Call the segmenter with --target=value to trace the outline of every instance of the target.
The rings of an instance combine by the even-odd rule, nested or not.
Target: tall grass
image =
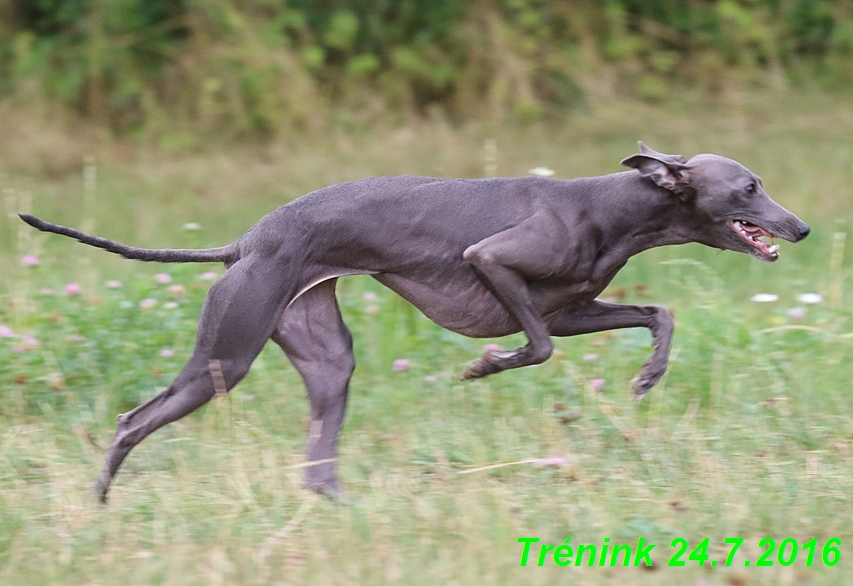
[[[453,379],[485,343],[444,332],[367,277],[340,280],[341,308],[356,340],[357,365],[341,447],[341,474],[349,493],[344,503],[330,503],[300,488],[308,410],[299,378],[275,346],[266,348],[247,377],[232,393],[150,437],[130,455],[104,508],[88,492],[114,428],[113,416],[152,396],[171,382],[192,348],[199,306],[210,282],[201,274],[221,267],[135,264],[20,228],[14,216],[3,221],[1,323],[16,334],[0,343],[0,584],[353,584],[550,584],[555,583],[710,584],[846,584],[853,540],[853,413],[849,398],[853,336],[849,237],[853,152],[846,141],[850,118],[844,107],[774,113],[765,104],[721,116],[630,111],[579,121],[566,131],[494,134],[475,129],[457,133],[441,127],[331,138],[325,143],[222,155],[161,155],[141,149],[129,163],[95,150],[87,175],[56,181],[11,164],[2,180],[7,214],[30,206],[35,213],[142,245],[199,246],[227,243],[273,206],[320,185],[360,176],[402,172],[476,176],[493,163],[500,175],[516,175],[543,164],[564,177],[616,171],[616,161],[633,152],[635,137],[669,152],[713,151],[736,157],[761,175],[769,192],[813,225],[813,235],[797,246],[783,244],[781,261],[769,266],[739,255],[692,246],[653,250],[629,262],[607,293],[630,303],[660,302],[674,311],[677,323],[670,372],[642,404],[630,401],[629,382],[650,352],[648,332],[629,330],[556,340],[556,355],[544,364],[461,385]],[[519,566],[522,536],[549,542],[635,543],[641,537],[655,544],[655,568]],[[742,561],[758,559],[762,537],[843,540],[840,565],[745,567]],[[666,568],[675,536],[688,539],[692,547],[709,536],[711,559],[725,560],[725,537],[745,538],[736,566]],[[824,302],[805,306],[797,297],[808,292],[823,294]],[[774,304],[749,301],[756,292],[779,295]],[[483,140],[494,137],[497,151],[484,160]],[[397,358],[409,359],[409,372],[391,372]],[[38,255],[39,266],[20,266],[24,254]],[[510,348],[524,342],[516,336],[494,341]],[[80,295],[65,294],[69,282],[80,283]]]

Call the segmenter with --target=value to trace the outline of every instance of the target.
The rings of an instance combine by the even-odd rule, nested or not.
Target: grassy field
[[[846,584],[853,558],[853,407],[850,400],[853,348],[853,308],[849,232],[853,216],[853,114],[847,101],[816,98],[795,103],[767,98],[701,111],[668,112],[642,107],[599,108],[559,129],[453,129],[437,120],[418,128],[331,133],[310,142],[231,151],[181,153],[115,144],[14,122],[0,149],[0,186],[6,218],[0,223],[0,351],[0,584],[690,584]],[[331,503],[300,488],[308,409],[300,379],[275,346],[266,348],[249,375],[231,394],[148,438],[128,458],[105,508],[88,493],[114,428],[114,417],[168,386],[192,350],[199,307],[218,265],[158,266],[131,263],[57,237],[44,238],[11,214],[23,210],[142,246],[210,246],[231,242],[266,211],[311,189],[342,180],[381,174],[417,173],[445,176],[519,175],[536,166],[551,167],[561,178],[619,171],[618,160],[634,152],[637,137],[666,152],[716,152],[737,158],[762,176],[769,193],[814,226],[810,238],[795,246],[783,242],[780,261],[772,265],[694,245],[649,251],[631,261],[606,294],[627,302],[664,304],[676,314],[671,370],[643,403],[632,403],[629,382],[651,351],[648,331],[630,330],[556,340],[557,352],[548,363],[461,385],[454,378],[488,341],[515,348],[523,339],[471,340],[443,331],[369,278],[342,278],[339,288],[344,317],[354,333],[357,363],[341,447],[341,471],[349,498]],[[654,568],[538,565],[538,543],[521,568],[522,536],[559,544],[654,544]],[[793,564],[781,565],[777,547],[790,537],[802,547]],[[841,539],[839,563],[828,567],[821,553],[830,538]],[[667,567],[678,537],[688,541],[684,567]],[[757,567],[763,537],[775,540],[771,567]],[[705,568],[687,555],[709,537]],[[727,537],[745,540],[729,568]],[[812,566],[802,545],[818,538]],[[779,296],[773,303],[750,301],[759,292]],[[408,372],[392,372],[393,361],[409,359]],[[823,301],[807,305],[798,297],[817,292]],[[29,254],[40,264],[21,266]]]

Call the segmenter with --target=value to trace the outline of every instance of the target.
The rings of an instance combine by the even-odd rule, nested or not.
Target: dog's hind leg
[[[305,476],[307,487],[333,498],[339,496],[341,490],[337,482],[336,465],[338,436],[345,414],[349,382],[355,367],[351,334],[342,319],[335,295],[336,279],[331,279],[317,285],[300,296],[285,310],[272,338],[281,347],[304,381],[311,408],[311,419],[308,450],[308,465]]]
[[[208,402],[212,398],[231,389],[242,379],[272,333],[293,289],[291,285],[282,285],[287,276],[272,258],[248,258],[235,263],[225,276],[211,287],[201,312],[196,346],[189,361],[171,385],[156,397],[129,412],[119,415],[116,433],[107,454],[104,468],[95,489],[102,501],[106,501],[106,493],[122,462],[129,452],[147,436],[164,425],[181,418]]]

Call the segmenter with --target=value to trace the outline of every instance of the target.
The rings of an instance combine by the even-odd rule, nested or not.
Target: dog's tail
[[[239,249],[237,243],[233,243],[227,246],[208,249],[147,249],[128,246],[105,238],[89,235],[78,230],[44,221],[27,214],[19,214],[20,218],[28,224],[41,231],[55,233],[73,238],[85,244],[106,250],[129,259],[151,262],[218,262],[231,263],[239,260]]]

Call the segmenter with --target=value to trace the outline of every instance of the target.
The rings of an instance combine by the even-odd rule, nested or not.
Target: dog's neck
[[[598,178],[588,184],[583,197],[596,200],[595,206],[585,206],[595,227],[600,231],[599,241],[603,244],[598,254],[599,270],[608,272],[622,266],[631,257],[650,248],[696,242],[697,224],[701,223],[691,203],[683,201],[679,196],[655,185],[651,182],[640,177],[638,173],[629,171]]]
[[[702,221],[690,199],[683,200],[680,196],[656,185],[635,172],[630,171],[611,175],[616,183],[610,185],[604,184],[601,195],[604,205],[598,207],[605,212],[598,219],[602,227],[612,238],[630,251],[630,256],[655,247],[695,242],[696,228]]]

